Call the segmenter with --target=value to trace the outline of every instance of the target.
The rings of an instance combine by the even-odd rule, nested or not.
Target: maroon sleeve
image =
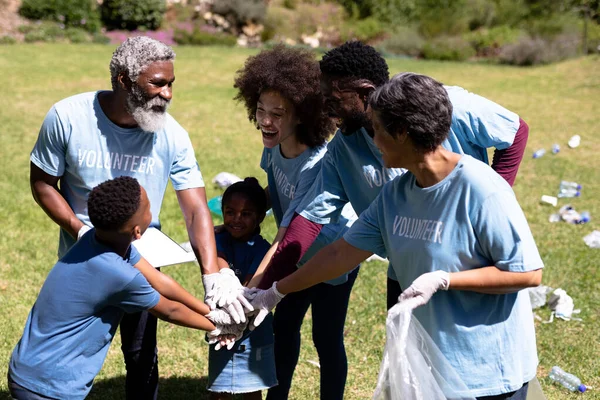
[[[263,289],[267,289],[271,287],[274,282],[280,280],[294,272],[296,269],[296,265],[314,241],[322,229],[323,225],[315,223],[295,213],[286,232],[271,261],[265,271],[258,288]]]
[[[520,164],[522,160],[529,134],[529,126],[520,118],[520,124],[516,134],[512,145],[506,149],[502,150],[495,150],[492,164],[492,168],[509,183],[510,186],[513,186],[518,170]]]

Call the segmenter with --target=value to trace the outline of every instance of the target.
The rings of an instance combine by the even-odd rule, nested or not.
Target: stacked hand
[[[249,326],[247,322],[236,324],[220,324],[216,321],[212,321],[216,324],[216,329],[208,333],[209,344],[216,344],[215,351],[225,347],[229,350],[231,350],[237,340],[241,339],[245,330]],[[210,314],[206,316],[210,318]]]
[[[439,270],[432,272],[426,273],[420,276],[405,290],[402,293],[399,297],[399,301],[410,301],[414,308],[421,306],[427,303],[433,295],[436,292],[441,289],[447,291],[450,283],[449,272]]]
[[[244,308],[248,311],[253,311],[254,309],[250,303],[244,296],[244,288],[230,268],[223,268],[217,273],[203,275],[203,281],[205,289],[205,303],[209,306],[211,310],[217,310],[217,308],[225,309],[233,319],[236,324],[246,321]]]
[[[276,287],[276,282],[274,282],[271,288],[267,290],[251,289],[247,289],[244,293],[247,299],[251,301],[253,308],[257,311],[256,316],[251,323],[250,328],[252,330],[259,326],[269,313],[281,300],[285,295],[279,293]]]

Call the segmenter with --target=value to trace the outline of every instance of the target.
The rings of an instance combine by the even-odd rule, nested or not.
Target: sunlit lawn
[[[410,71],[428,74],[447,84],[459,85],[493,100],[516,112],[530,124],[531,132],[526,155],[514,188],[528,219],[545,264],[544,285],[566,289],[581,310],[582,322],[557,320],[552,324],[536,323],[540,364],[537,374],[549,399],[571,398],[567,391],[552,384],[546,376],[553,364],[582,377],[583,382],[600,389],[600,284],[599,280],[600,250],[589,249],[581,238],[600,226],[597,221],[600,216],[600,141],[597,130],[600,105],[600,59],[596,56],[555,65],[529,69],[473,64],[429,62],[400,59],[390,61],[391,72]],[[0,302],[3,312],[0,328],[0,377],[5,377],[11,352],[21,334],[27,314],[47,273],[56,259],[58,229],[33,201],[28,185],[29,155],[44,116],[53,103],[72,94],[110,88],[108,64],[114,47],[55,44],[0,46],[1,95],[0,100],[0,155],[3,177],[0,181],[0,211],[3,233],[0,237]],[[234,73],[252,51],[215,48],[177,48],[175,96],[171,113],[189,132],[211,197],[220,193],[210,182],[219,171],[227,171],[242,176],[254,176],[267,183],[259,162],[262,148],[260,136],[248,121],[244,108],[232,101]],[[368,399],[375,386],[385,335],[385,266],[378,262],[363,265],[352,295],[346,329],[349,370],[346,399]],[[178,399],[202,399],[206,397],[207,347],[202,333],[162,323],[159,327],[161,398]],[[582,196],[570,202],[579,210],[589,209],[593,220],[588,225],[549,224],[548,217],[553,209],[539,204],[541,194],[555,195],[560,179],[579,181],[584,187]],[[311,342],[310,313],[303,328],[304,341],[291,395],[295,399],[318,399],[318,369],[310,361],[318,359]],[[117,336],[90,397],[97,399],[124,398],[124,367]],[[179,241],[187,240],[185,228],[173,189],[168,188],[161,215],[164,231]],[[163,269],[200,298],[203,294],[198,266],[189,264]],[[542,146],[549,151],[553,143],[560,143],[561,153],[534,160],[529,155]],[[576,149],[567,149],[566,142],[574,133],[582,136],[582,145]],[[275,231],[271,217],[264,225],[265,236],[271,240]],[[8,397],[4,378],[0,378],[0,396]],[[600,390],[585,393],[586,398],[600,398]],[[537,313],[545,320],[549,318],[549,310],[543,309]]]

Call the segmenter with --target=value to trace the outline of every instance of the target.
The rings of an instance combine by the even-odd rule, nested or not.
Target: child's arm
[[[280,227],[278,231],[276,236],[270,248],[263,258],[263,259],[259,266],[255,272],[252,278],[245,286],[252,288],[257,287],[261,281],[263,277],[265,271],[269,265],[273,256],[277,250],[279,244],[284,237],[287,230],[287,227]]]
[[[147,310],[155,316],[165,321],[178,325],[211,332],[216,329],[215,325],[205,317],[198,313],[193,311],[180,302],[170,300],[161,295],[158,303],[152,308]]]
[[[207,315],[210,311],[208,306],[185,290],[180,284],[170,277],[157,270],[142,257],[139,262],[134,265],[135,268],[139,270],[154,289],[167,299],[180,303],[190,309],[202,315]]]

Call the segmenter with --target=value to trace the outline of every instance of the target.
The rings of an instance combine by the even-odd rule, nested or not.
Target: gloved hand
[[[248,311],[254,310],[249,301],[243,295],[244,289],[233,271],[229,268],[222,268],[219,273],[215,273],[203,275],[203,282],[205,290],[205,302],[211,309],[216,311],[217,307],[224,308],[232,317],[236,323],[246,322],[244,308]]]
[[[77,236],[77,240],[81,239],[82,236],[91,229],[90,227],[84,224],[79,230]]]
[[[235,323],[234,319],[231,316],[228,312],[222,309],[216,309],[211,311],[205,316],[216,325],[230,325]]]
[[[276,287],[276,282],[274,282],[271,288],[267,290],[251,289],[246,291],[244,295],[253,296],[251,303],[254,309],[258,311],[256,316],[250,325],[250,330],[253,330],[260,325],[269,313],[281,300],[285,295],[279,293]]]
[[[414,307],[415,308],[423,305],[427,303],[433,295],[433,294],[439,290],[448,290],[449,284],[450,283],[449,272],[439,270],[432,272],[426,273],[420,276],[405,290],[402,293],[399,297],[399,301],[403,301],[410,300]]]
[[[216,329],[208,333],[208,339],[209,344],[215,344],[216,342],[215,350],[219,350],[223,347],[227,347],[228,350],[232,350],[231,349],[237,340],[241,339],[242,336],[247,327],[248,323],[239,323],[241,324],[226,325],[216,324]]]

